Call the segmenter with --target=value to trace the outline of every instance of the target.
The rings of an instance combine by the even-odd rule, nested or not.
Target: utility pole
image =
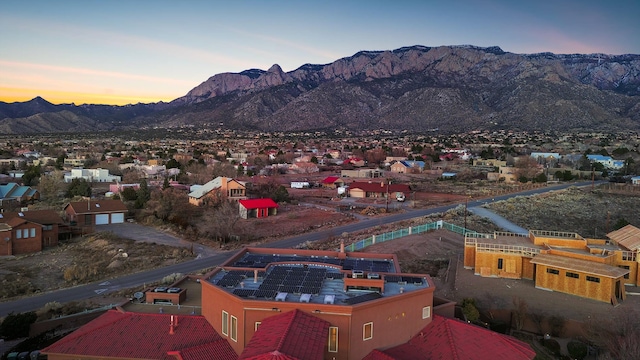
[[[389,207],[389,188],[391,181],[390,179],[387,179],[386,196],[386,211],[384,212],[388,213]]]

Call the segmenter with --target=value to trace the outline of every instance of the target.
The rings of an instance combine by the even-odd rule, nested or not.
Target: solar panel
[[[384,278],[386,282],[393,283],[397,283],[401,281],[402,281],[402,276],[396,275],[385,275]]]
[[[256,290],[246,289],[235,289],[233,292],[233,294],[243,298],[254,297],[255,295]]]

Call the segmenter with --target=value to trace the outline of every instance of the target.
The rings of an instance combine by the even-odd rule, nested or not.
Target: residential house
[[[640,245],[640,229],[629,226],[608,234],[609,239],[587,239],[575,233],[550,231],[531,230],[526,234],[517,234],[498,232],[491,234],[468,233],[465,237],[464,267],[468,269],[473,269],[477,275],[488,277],[521,278],[533,280],[537,288],[562,292],[616,305],[626,297],[624,284],[640,286],[640,278],[638,274],[638,249]]]
[[[344,182],[340,177],[334,176],[330,176],[328,177],[327,177],[321,181],[321,185],[323,188],[336,189],[336,188],[344,186]]]
[[[220,201],[221,199],[236,200],[246,199],[246,183],[230,178],[220,176],[199,187],[192,187],[192,191],[188,195],[190,204],[197,206],[201,206],[208,201]]]
[[[94,358],[125,359],[309,359],[415,359],[420,352],[445,360],[461,358],[476,360],[498,357],[516,360],[534,359],[535,354],[530,346],[513,338],[453,319],[454,303],[433,296],[435,285],[429,275],[401,273],[395,254],[348,253],[342,244],[339,252],[295,249],[245,248],[198,280],[201,288],[201,315],[140,314],[113,309],[41,351],[53,360]]]
[[[92,200],[90,199],[85,201],[71,202],[64,207],[66,220],[76,231],[80,231],[84,233],[93,231],[95,225],[101,225],[123,223],[125,220],[125,216],[128,210],[125,204],[120,200]]]
[[[490,181],[503,181],[507,183],[513,183],[518,181],[516,172],[516,168],[507,166],[500,166],[498,172],[491,172],[487,173],[487,179]]]
[[[472,163],[473,163],[473,166],[480,166],[495,167],[499,168],[500,167],[505,167],[507,163],[507,162],[503,160],[493,159],[474,159]]]
[[[310,162],[296,162],[289,167],[289,172],[301,174],[307,174],[320,172],[318,167],[317,164]]]
[[[40,199],[40,193],[36,189],[29,186],[24,186],[11,182],[0,186],[0,209],[7,210],[13,210],[28,203],[32,203]]]
[[[268,198],[261,198],[257,199],[248,199],[238,200],[239,205],[240,217],[246,219],[251,217],[260,218],[276,215],[278,206],[272,199]]]
[[[423,171],[425,167],[425,161],[413,161],[406,160],[402,161],[399,161],[392,164],[389,171],[396,173],[419,173]]]
[[[615,160],[609,156],[605,156],[597,154],[590,154],[586,157],[591,163],[596,162],[602,164],[605,168],[613,170],[618,170],[624,168],[624,160]]]
[[[352,170],[341,170],[341,177],[346,178],[344,177],[357,178],[379,178],[383,176],[383,171],[379,169],[356,169]]]
[[[636,176],[631,178],[631,183],[634,185],[640,185],[640,176]]]
[[[390,184],[384,180],[379,182],[353,182],[349,184],[348,193],[350,197],[359,198],[396,198],[400,195],[404,195],[404,197],[409,197],[411,190],[408,184]]]
[[[72,169],[70,173],[64,176],[64,182],[70,183],[74,179],[84,179],[88,182],[117,182],[121,181],[121,177],[119,176],[109,174],[108,169],[89,169],[75,168],[77,169]]]
[[[0,242],[0,255],[17,255],[38,252],[48,247],[57,246],[60,232],[60,227],[63,223],[62,219],[54,210],[30,210],[32,211],[10,212],[6,212],[0,213],[0,240],[5,240]]]

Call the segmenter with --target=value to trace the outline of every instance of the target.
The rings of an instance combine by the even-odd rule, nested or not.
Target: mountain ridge
[[[306,64],[286,73],[276,63],[267,70],[250,69],[237,73],[223,73],[213,75],[183,96],[168,103],[128,105],[136,111],[115,108],[108,110],[97,105],[89,106],[93,111],[64,108],[74,113],[97,121],[106,128],[117,129],[126,126],[220,126],[238,130],[290,131],[340,128],[354,130],[379,129],[418,131],[435,128],[450,132],[474,129],[557,130],[588,130],[619,131],[640,129],[640,55],[572,54],[537,53],[533,54],[517,54],[506,52],[497,46],[483,47],[468,45],[430,47],[415,45],[392,50],[362,51],[324,65]],[[51,109],[53,105],[41,99],[29,105],[34,109]],[[8,118],[12,114],[0,101],[0,118]],[[21,109],[22,116],[29,112]]]

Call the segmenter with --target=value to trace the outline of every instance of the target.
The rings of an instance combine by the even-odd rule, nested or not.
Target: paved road
[[[528,230],[516,225],[508,220],[497,214],[485,208],[481,207],[472,207],[467,209],[474,214],[488,219],[501,228],[505,230],[513,233],[524,234],[528,234]]]
[[[0,318],[11,312],[18,313],[35,310],[49,302],[56,301],[62,303],[87,299],[100,294],[141,285],[157,281],[162,278],[173,273],[189,273],[221,264],[232,255],[235,252],[225,252],[157,269],[137,273],[117,278],[71,288],[63,289],[8,302],[0,303]],[[380,218],[366,220],[312,233],[305,234],[262,245],[262,247],[289,248],[308,241],[316,241],[347,232],[358,231],[383,224],[390,223],[447,211],[459,205],[454,204],[430,209],[417,209]],[[592,182],[584,182],[580,183],[565,184],[521,192],[516,194],[506,194],[487,200],[475,200],[467,203],[467,207],[478,207],[490,201],[498,201],[517,196],[525,196],[563,189],[573,186],[590,186]]]

